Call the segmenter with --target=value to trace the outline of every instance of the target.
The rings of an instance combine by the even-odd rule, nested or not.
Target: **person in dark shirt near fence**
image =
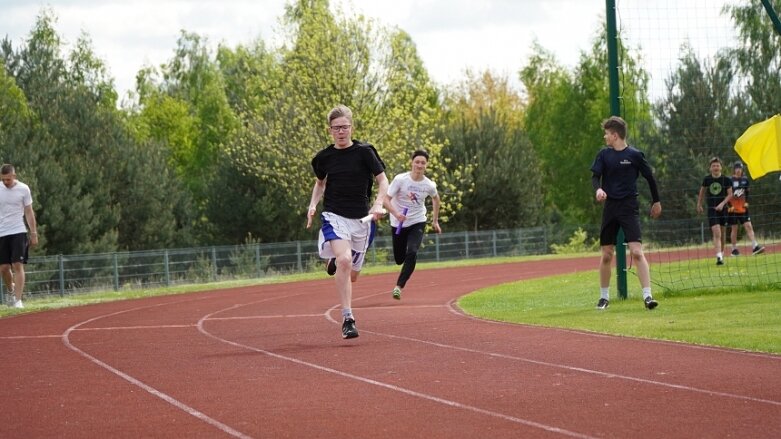
[[[595,192],[596,201],[604,204],[600,237],[601,253],[600,270],[600,298],[597,305],[597,309],[603,310],[609,307],[609,288],[612,266],[612,262],[619,227],[623,229],[631,256],[635,264],[642,289],[644,306],[651,311],[659,304],[651,295],[650,268],[642,249],[637,183],[640,174],[648,181],[652,199],[650,214],[651,218],[659,218],[662,210],[656,181],[651,168],[642,152],[626,143],[627,123],[619,116],[612,116],[603,122],[604,138],[607,146],[599,151],[591,167],[592,175],[592,185]]]

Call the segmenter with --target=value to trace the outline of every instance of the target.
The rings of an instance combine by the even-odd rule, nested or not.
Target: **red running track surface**
[[[480,287],[529,278],[596,268],[597,261],[591,258],[416,271],[400,302],[390,298],[396,274],[365,276],[354,285],[354,309],[361,337],[345,341],[340,338],[339,309],[332,278],[314,281],[258,286],[109,303],[20,315],[0,320],[0,437],[5,438],[156,438],[230,438],[529,438],[544,437],[687,438],[698,437],[781,438],[781,356],[485,321],[463,315],[454,303],[457,298]]]

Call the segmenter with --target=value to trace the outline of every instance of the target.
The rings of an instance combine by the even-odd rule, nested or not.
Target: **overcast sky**
[[[411,35],[421,57],[434,80],[441,84],[449,84],[462,79],[465,68],[481,71],[487,69],[508,76],[517,84],[517,73],[526,63],[532,42],[536,39],[566,66],[574,66],[581,51],[587,51],[605,16],[605,0],[354,0],[351,4],[341,0],[331,0],[332,10],[344,7],[378,19],[382,24],[400,27]],[[56,29],[66,44],[74,43],[82,31],[90,35],[95,54],[106,62],[121,96],[134,87],[135,73],[146,65],[157,66],[172,58],[181,29],[206,37],[213,47],[222,42],[231,47],[241,43],[246,44],[259,38],[273,45],[286,0],[48,0],[0,0],[0,37],[9,36],[16,48],[26,38],[43,6],[50,6],[58,18]],[[693,24],[690,17],[676,24],[677,9],[682,4],[703,9],[702,19],[710,23],[717,19],[721,4],[737,0],[615,0],[622,12],[620,19],[629,20],[630,12],[622,11],[637,2],[657,8],[632,11],[650,23],[658,21],[676,26],[648,31],[662,39],[675,33],[684,33]],[[703,33],[703,41],[713,40],[713,36]],[[664,15],[660,20],[657,9]]]

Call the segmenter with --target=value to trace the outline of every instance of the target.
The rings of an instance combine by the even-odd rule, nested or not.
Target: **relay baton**
[[[374,216],[374,214],[369,214],[359,220],[362,224],[365,224],[373,220]],[[383,215],[387,213],[388,212],[384,209],[382,209],[382,213]]]
[[[403,221],[400,221],[395,231],[395,235],[399,235],[402,229],[403,223]],[[404,207],[406,208],[403,208],[403,215],[407,216],[406,215],[408,211],[408,207]]]

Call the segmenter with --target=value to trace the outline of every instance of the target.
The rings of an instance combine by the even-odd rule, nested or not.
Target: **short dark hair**
[[[621,139],[626,139],[627,126],[626,122],[619,116],[611,116],[611,117],[603,121],[602,126],[603,129],[615,132]]]
[[[9,164],[3,164],[0,168],[0,175],[4,175],[15,174],[15,169],[13,165]]]
[[[413,152],[411,156],[411,160],[414,160],[416,157],[421,156],[425,157],[428,162],[429,158],[429,154],[424,150],[417,150]]]

